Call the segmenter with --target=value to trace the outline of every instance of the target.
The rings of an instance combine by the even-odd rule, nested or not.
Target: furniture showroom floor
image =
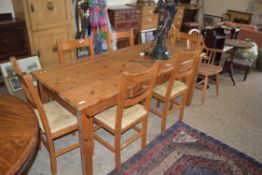
[[[184,122],[235,148],[242,152],[243,152],[261,162],[262,162],[262,151],[261,147],[262,143],[262,99],[262,72],[252,71],[245,82],[241,80],[243,75],[236,74],[236,87],[233,86],[228,74],[221,75],[220,94],[217,98],[215,95],[215,86],[211,85],[207,93],[205,105],[201,106],[201,95],[199,90],[196,90],[192,105],[185,109]],[[94,175],[107,174],[114,168],[114,154],[97,142],[95,142],[94,161]],[[79,148],[59,158],[58,159],[58,174],[69,175],[74,174],[76,175],[81,174],[81,165]],[[42,146],[31,169],[30,168],[29,174],[45,174],[43,175],[51,174],[48,151]],[[148,134],[148,143],[160,133],[160,120],[151,113],[149,117]],[[122,162],[126,160],[140,150],[140,139],[135,142],[122,151]],[[79,138],[77,135],[73,136],[71,135],[57,141],[57,146],[63,146],[63,144],[71,142]],[[168,126],[173,125],[179,116],[176,114],[169,117]],[[0,92],[5,92],[5,90],[1,87]]]

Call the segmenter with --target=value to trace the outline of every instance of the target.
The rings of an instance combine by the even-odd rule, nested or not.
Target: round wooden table
[[[0,175],[9,174],[7,175],[16,174],[23,174],[23,172],[26,168],[31,162],[35,155],[38,149],[39,137],[39,131],[38,122],[34,112],[30,106],[25,102],[13,96],[8,95],[0,94]]]
[[[235,85],[234,75],[233,66],[233,60],[235,56],[236,49],[239,48],[245,49],[246,48],[250,48],[254,45],[251,43],[243,40],[233,39],[226,39],[225,44],[231,46],[233,46],[233,49],[231,55],[230,60],[225,63],[228,66],[226,66],[229,71],[230,76],[232,80],[234,87]]]

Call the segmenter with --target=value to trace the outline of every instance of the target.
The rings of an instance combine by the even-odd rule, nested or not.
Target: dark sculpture
[[[156,35],[154,40],[152,41],[155,42],[156,40],[156,45],[153,50],[150,56],[155,59],[167,59],[169,58],[169,54],[168,50],[165,45],[167,39],[168,33],[171,27],[175,16],[176,10],[176,5],[178,2],[178,0],[165,0],[165,3],[163,0],[159,0],[156,7],[155,12],[159,14],[158,19],[158,26]]]

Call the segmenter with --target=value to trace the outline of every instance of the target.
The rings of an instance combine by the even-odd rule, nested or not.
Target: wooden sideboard
[[[132,6],[110,6],[112,7],[108,7],[108,13],[110,21],[111,24],[113,29],[116,31],[123,31],[128,30],[132,28],[134,29],[134,43],[137,44],[138,42],[138,38],[140,31],[141,12],[139,8]],[[120,40],[117,42],[117,46],[118,48],[122,48],[128,46],[129,44],[128,40],[126,39],[122,40]]]
[[[11,20],[0,21],[0,62],[4,62],[9,61],[9,57],[14,56],[19,57],[24,56],[28,56],[30,53],[30,49],[28,41],[26,26],[24,21],[20,20],[13,19]]]

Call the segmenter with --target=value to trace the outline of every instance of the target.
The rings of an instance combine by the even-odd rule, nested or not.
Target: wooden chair
[[[155,87],[153,91],[153,96],[157,101],[156,107],[151,107],[151,111],[159,117],[161,118],[161,132],[163,133],[166,129],[167,116],[172,113],[176,111],[180,110],[179,115],[179,120],[183,120],[184,110],[185,105],[188,97],[190,85],[194,79],[193,78],[193,73],[196,66],[198,64],[201,51],[201,49],[195,51],[179,52],[175,54],[173,59],[169,62],[173,67],[170,73],[170,77],[168,81]],[[161,101],[164,104],[163,109],[160,113],[158,109]]]
[[[203,46],[203,39],[202,35],[194,35],[182,32],[180,32],[177,30],[173,28],[171,28],[168,39],[168,43],[173,45],[174,47],[178,47],[184,49],[192,50],[196,50]]]
[[[65,64],[65,62],[64,51],[74,49],[80,48],[89,47],[89,55],[92,56],[94,55],[94,48],[93,43],[93,39],[91,36],[85,39],[78,39],[74,40],[62,41],[58,43],[58,51],[60,64]]]
[[[160,63],[158,60],[153,67],[141,73],[132,74],[126,73],[128,72],[123,73],[123,77],[120,86],[120,91],[118,96],[117,105],[112,107],[105,111],[95,116],[94,119],[96,126],[94,129],[94,138],[101,143],[110,150],[115,153],[115,159],[116,169],[120,170],[121,161],[121,157],[120,153],[122,149],[123,149],[141,136],[141,145],[142,149],[145,148],[146,144],[147,127],[148,113],[150,107],[150,103],[152,95],[152,91],[156,78]],[[113,135],[114,135],[114,146],[107,142],[98,135],[97,136],[96,131],[101,128],[103,128]],[[124,143],[121,144],[121,135],[130,129],[134,129],[136,133]],[[137,127],[138,123],[142,123],[141,128]],[[145,105],[140,104],[141,102]]]
[[[107,38],[108,50],[111,51],[113,50],[112,45],[112,40],[115,40],[117,42],[119,40],[128,38],[129,42],[129,46],[131,47],[134,46],[134,42],[133,29],[129,29],[131,30],[123,31],[119,31],[112,33],[113,34],[108,33]]]
[[[56,158],[80,146],[80,143],[75,143],[69,146],[56,151],[54,144],[54,140],[74,132],[78,130],[77,118],[64,108],[56,102],[52,101],[45,104],[42,104],[37,90],[33,84],[31,75],[22,72],[17,62],[15,57],[11,57],[10,60],[14,69],[15,73],[16,73],[23,88],[26,98],[27,102],[33,107],[37,115],[38,120],[41,131],[40,132],[40,136],[41,140],[49,152],[51,165],[51,171],[53,175],[57,173],[57,167]]]
[[[202,62],[199,67],[198,78],[202,79],[196,85],[196,87],[198,87],[203,84],[202,92],[202,96],[201,103],[204,104],[205,100],[206,93],[208,85],[209,84],[208,81],[212,81],[214,80],[209,78],[211,77],[215,77],[216,91],[217,97],[219,94],[219,83],[220,79],[219,74],[222,70],[222,67],[218,66],[219,65],[214,65],[215,58],[217,53],[223,54],[223,50],[216,49],[212,48],[209,48],[205,47],[203,51],[204,54],[202,54]]]
[[[193,35],[181,32],[180,33],[177,29],[171,28],[167,42],[175,48],[181,49],[187,51],[202,50],[203,48],[203,39],[202,35]],[[198,59],[198,62],[194,68],[193,73],[193,81],[189,88],[190,90],[187,101],[187,105],[190,105],[192,101],[193,93],[194,95],[195,84],[197,77],[198,68],[199,68],[200,59]]]

